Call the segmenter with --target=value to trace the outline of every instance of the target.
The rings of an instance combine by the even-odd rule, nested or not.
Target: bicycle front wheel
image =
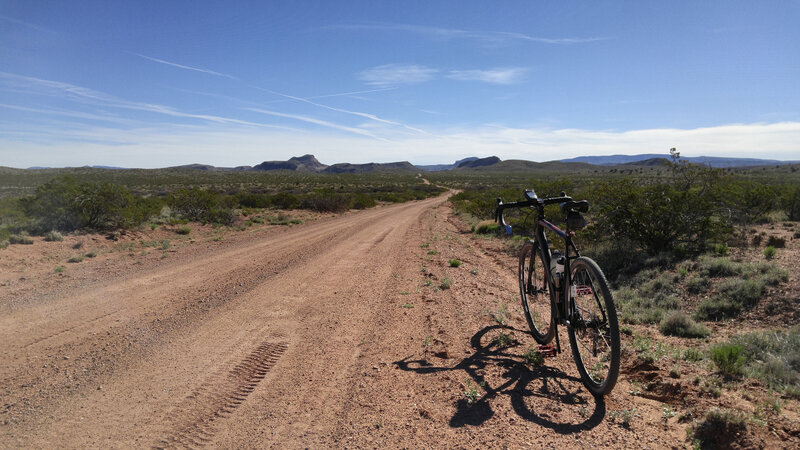
[[[620,341],[618,324],[615,306],[606,278],[596,263],[589,258],[581,257],[571,263],[571,277],[572,283],[571,296],[575,306],[568,330],[573,356],[584,384],[594,395],[601,396],[610,393],[616,383],[619,374],[620,360]]]
[[[519,284],[523,310],[528,324],[534,339],[540,344],[547,344],[553,339],[555,327],[553,319],[551,298],[552,292],[549,274],[541,248],[533,242],[527,242],[521,250],[519,260]]]

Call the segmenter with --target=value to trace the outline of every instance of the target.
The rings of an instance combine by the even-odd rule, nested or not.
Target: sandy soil
[[[626,336],[622,378],[612,394],[599,401],[582,387],[569,350],[537,367],[524,365],[522,355],[531,343],[518,300],[515,259],[504,252],[500,241],[475,238],[452,214],[443,196],[429,200],[323,217],[290,227],[267,227],[223,235],[196,226],[182,241],[168,229],[124,237],[121,243],[106,242],[99,236],[68,237],[64,242],[9,247],[0,262],[0,447],[115,447],[328,448],[332,447],[541,448],[685,448],[688,423],[712,403],[751,410],[751,403],[725,389],[721,398],[708,398],[691,380],[710,371],[687,366],[677,379],[667,375],[670,367],[642,364],[630,354],[630,338]],[[738,440],[739,447],[800,447],[796,401],[775,420]],[[491,342],[500,333],[512,333],[517,344],[501,349]],[[98,256],[70,265],[63,258],[98,248]],[[140,243],[166,239],[170,232],[170,247]],[[448,259],[462,260],[461,267],[449,267]],[[756,383],[753,396],[767,395]],[[466,393],[473,392],[477,401],[470,405]]]

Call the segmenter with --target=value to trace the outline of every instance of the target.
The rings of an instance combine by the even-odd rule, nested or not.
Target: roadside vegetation
[[[797,251],[789,242],[800,237],[800,181],[795,170],[779,177],[767,175],[773,168],[723,170],[687,164],[674,151],[672,160],[659,167],[586,170],[581,174],[512,174],[492,180],[489,173],[478,174],[470,183],[468,174],[444,174],[431,180],[464,190],[451,198],[451,205],[477,239],[498,239],[511,261],[534,228],[535,212],[515,210],[505,218],[515,233],[507,238],[492,219],[498,196],[507,202],[521,200],[523,188],[534,188],[540,197],[558,196],[562,191],[577,199],[588,199],[592,209],[585,215],[590,226],[576,233],[581,253],[597,260],[611,282],[623,339],[623,370],[628,372],[629,394],[664,401],[664,421],[674,420],[686,426],[688,444],[700,448],[727,447],[732,435],[752,436],[774,431],[779,437],[798,428],[781,411],[800,411],[800,326],[796,325],[800,310],[796,280],[790,274],[784,252]],[[555,205],[545,210],[549,220],[562,227],[562,214]],[[741,408],[742,398],[752,406]]]
[[[187,178],[187,172],[167,169],[148,172],[153,179],[144,176],[141,170],[87,170],[79,177],[50,171],[54,176],[35,187],[26,186],[30,179],[20,177],[18,173],[0,173],[0,180],[6,195],[0,198],[0,241],[3,245],[32,243],[30,235],[42,235],[47,240],[58,240],[65,233],[80,231],[112,232],[140,227],[193,222],[207,224],[232,225],[239,216],[255,215],[258,211],[300,209],[338,213],[353,209],[371,208],[380,203],[396,203],[427,198],[444,192],[442,188],[424,184],[413,176],[384,174],[364,175],[333,175],[277,174],[271,177],[263,174],[209,174],[192,170],[193,178]],[[268,216],[269,224],[291,224],[297,222],[281,214]],[[21,185],[18,191],[26,194],[15,197],[9,193],[14,184]],[[43,175],[38,171],[23,171],[32,179],[38,179]],[[191,228],[181,227],[176,232],[187,235]],[[249,225],[260,219],[251,216]]]

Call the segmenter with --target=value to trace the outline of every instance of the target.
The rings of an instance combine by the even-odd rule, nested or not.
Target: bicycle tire
[[[584,384],[590,392],[596,396],[602,396],[611,392],[618,379],[620,366],[620,338],[616,310],[606,278],[597,264],[589,258],[581,257],[574,260],[571,265],[571,279],[575,289],[571,292],[576,314],[569,321],[568,332],[574,359]]]
[[[542,249],[533,242],[529,241],[523,245],[519,258],[518,277],[523,310],[531,333],[536,341],[543,345],[548,343],[553,339],[555,330],[554,323],[554,315],[552,309],[552,298],[553,292],[552,285]]]

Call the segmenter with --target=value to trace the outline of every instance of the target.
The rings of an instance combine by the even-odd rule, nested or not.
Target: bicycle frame
[[[558,335],[558,324],[570,326],[569,320],[573,315],[575,311],[574,301],[570,294],[570,286],[572,286],[571,271],[571,261],[578,258],[580,254],[572,239],[574,233],[568,230],[564,231],[544,218],[544,209],[541,205],[538,209],[538,216],[534,234],[537,245],[541,247],[545,258],[546,270],[550,271],[551,255],[549,243],[544,230],[548,229],[564,240],[564,254],[565,260],[562,286],[557,289],[551,285],[556,295],[551,297],[551,308],[556,312],[554,325],[555,329],[556,352],[561,353],[560,342]],[[552,276],[547,278],[552,280]]]

